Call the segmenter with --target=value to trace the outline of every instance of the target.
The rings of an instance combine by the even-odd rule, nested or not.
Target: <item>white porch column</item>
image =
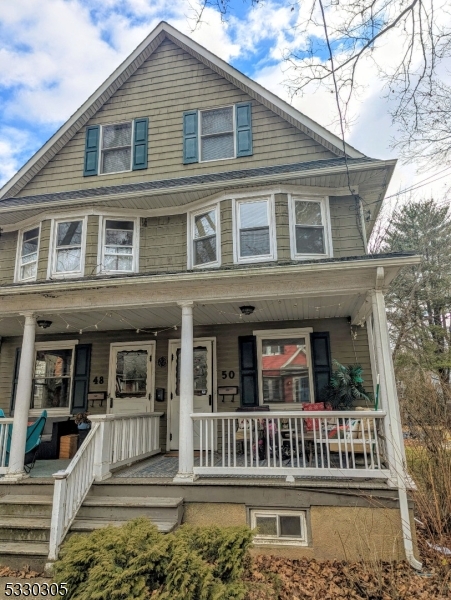
[[[10,453],[9,470],[5,478],[17,480],[27,476],[24,470],[24,461],[27,430],[28,415],[32,390],[32,384],[35,355],[35,331],[36,319],[34,314],[30,313],[26,313],[21,353],[17,388],[15,401],[13,426]]]
[[[191,418],[193,411],[193,398],[194,394],[193,387],[193,306],[194,302],[178,302],[182,309],[181,342],[180,392],[180,407],[179,416],[180,420],[179,429],[179,469],[174,481],[184,482],[185,481],[192,481],[195,479],[193,471],[194,455],[193,430],[193,422]]]
[[[387,412],[385,423],[386,444],[389,464],[392,475],[392,483],[397,486],[399,496],[400,512],[406,558],[414,569],[421,570],[422,565],[414,556],[412,535],[406,485],[407,478],[404,445],[403,441],[401,419],[389,338],[384,297],[382,290],[374,290],[372,294],[372,301],[377,362],[380,378],[381,405]]]

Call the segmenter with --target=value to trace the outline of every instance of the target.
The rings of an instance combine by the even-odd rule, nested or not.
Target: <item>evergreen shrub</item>
[[[68,586],[67,599],[72,600],[193,600],[243,600],[247,591],[242,576],[248,557],[248,550],[252,540],[252,533],[248,527],[193,527],[185,524],[172,533],[163,535],[146,517],[140,517],[120,527],[110,526],[87,534],[79,534],[71,536],[61,549],[60,558],[54,565],[54,580],[58,583],[66,582]]]

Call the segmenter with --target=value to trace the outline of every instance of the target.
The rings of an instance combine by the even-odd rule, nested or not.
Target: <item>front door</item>
[[[214,412],[213,383],[213,340],[194,340],[194,350],[193,381],[194,395],[193,404],[194,412],[205,413]],[[169,350],[169,355],[171,359],[170,380],[170,400],[169,445],[170,449],[178,449],[179,445],[179,422],[180,400],[180,380],[181,348],[180,343],[171,343]],[[196,421],[194,428],[194,449],[199,450],[199,425]]]
[[[132,414],[153,411],[153,372],[155,342],[143,342],[121,344],[117,343],[111,344],[108,412],[114,414]]]

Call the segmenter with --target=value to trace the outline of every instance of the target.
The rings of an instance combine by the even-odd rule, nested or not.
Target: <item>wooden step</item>
[[[102,496],[90,496],[88,495],[83,502],[83,506],[93,506],[132,507],[159,508],[178,508],[183,502],[183,498],[150,497],[124,497]]]
[[[106,519],[76,519],[69,530],[72,532],[88,532],[106,527],[107,526],[112,526],[119,527],[126,524],[128,521],[109,521]],[[168,520],[152,519],[152,523],[156,525],[159,531],[163,533],[168,533],[172,531],[177,527],[178,523],[176,519],[172,520]]]

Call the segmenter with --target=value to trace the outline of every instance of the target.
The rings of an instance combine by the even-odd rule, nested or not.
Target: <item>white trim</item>
[[[215,267],[220,267],[221,263],[221,217],[220,202],[215,202],[214,204],[210,204],[197,210],[188,212],[187,215],[187,269],[199,269]],[[212,211],[215,211],[216,223],[216,260],[208,263],[204,263],[197,265],[194,264],[194,231],[195,217]]]
[[[253,541],[254,545],[272,545],[295,546],[308,546],[308,535],[306,514],[306,510],[292,510],[282,509],[250,508],[250,526],[253,530],[257,528],[256,521],[257,517],[275,517],[277,520],[277,528],[278,534],[275,536],[267,536],[256,534]],[[301,522],[301,531],[304,535],[299,537],[295,536],[291,537],[280,536],[279,527],[279,516],[294,516],[299,518]]]
[[[181,348],[181,339],[172,339],[168,341],[168,358],[167,381],[167,424],[166,449],[169,451],[171,442],[170,438],[171,430],[170,425],[172,416],[171,405],[171,394],[175,395],[175,389],[176,385],[174,369],[175,369],[175,357],[177,348]],[[193,339],[193,346],[203,342],[212,342],[212,413],[218,413],[217,400],[217,337],[197,337]],[[174,361],[172,361],[172,355],[174,355]],[[215,438],[215,445],[217,442],[217,438]]]
[[[48,262],[47,279],[64,279],[84,276],[85,267],[86,247],[88,216],[83,217],[52,219],[51,224]],[[82,224],[81,251],[80,262],[80,270],[68,272],[56,272],[55,270],[57,225],[60,223],[72,222],[81,220]]]
[[[237,158],[237,147],[236,124],[236,104],[226,105],[214,107],[203,109],[198,109],[198,129],[199,133],[198,138],[198,153],[199,163],[205,163],[216,162],[225,160],[229,160]],[[232,108],[232,124],[233,146],[234,151],[233,156],[215,159],[206,160],[202,160],[202,138],[205,137],[213,137],[208,135],[202,136],[202,112],[208,112],[222,109],[225,108]],[[231,132],[223,132],[225,134]]]
[[[310,335],[313,331],[313,327],[306,327],[304,328],[272,329],[270,330],[254,330],[252,334],[256,337],[257,351],[258,375],[259,401],[259,405],[269,405],[277,410],[302,410],[302,404],[277,402],[278,403],[264,402],[263,399],[262,355],[262,339],[280,339],[296,337],[302,337],[305,339],[307,366],[309,377],[309,382],[310,402],[315,402],[314,383],[311,356]]]
[[[329,197],[323,196],[314,197],[311,195],[293,194],[289,193],[288,197],[289,217],[291,260],[309,260],[317,258],[333,258],[333,253],[332,234],[330,214]],[[296,228],[295,205],[296,201],[316,202],[320,204],[321,208],[321,217],[324,235],[324,246],[325,252],[321,254],[298,254],[296,250]]]
[[[140,217],[111,216],[99,215],[98,244],[96,273],[104,275],[107,274],[117,274],[138,273],[139,271],[140,230]],[[104,244],[106,222],[107,220],[118,221],[126,221],[134,223],[133,236],[133,251],[132,270],[109,270],[103,269],[105,242]]]
[[[152,359],[150,368],[151,374],[150,390],[151,396],[151,405],[149,413],[153,413],[155,404],[155,389],[156,385],[155,378],[156,348],[156,341],[152,340],[151,341],[141,340],[142,341],[124,342],[114,342],[110,343],[109,363],[108,372],[108,384],[106,414],[115,414],[110,412],[110,401],[111,397],[115,398],[112,387],[116,383],[115,370],[116,366],[113,361],[114,351],[117,348],[124,348],[129,346],[134,347],[150,346]]]
[[[39,256],[41,241],[41,229],[42,221],[29,227],[25,227],[18,232],[16,254],[15,268],[14,275],[14,283],[20,283],[25,282],[36,281],[39,262]],[[37,250],[36,267],[36,273],[35,277],[23,279],[20,277],[21,267],[21,251],[23,242],[23,238],[24,234],[36,228],[39,229]]]
[[[101,124],[99,126],[100,133],[99,140],[99,151],[98,162],[97,175],[100,176],[116,174],[130,172],[133,170],[133,166],[134,132],[134,119],[130,120],[111,123]],[[102,146],[103,142],[103,129],[106,127],[116,125],[124,125],[129,123],[131,124],[131,132],[130,155],[130,168],[122,171],[114,171],[102,173],[101,171],[102,161],[102,154],[104,150]],[[128,144],[127,146],[118,147],[116,148],[106,149],[107,151],[117,149],[128,148]]]
[[[259,193],[233,197],[232,200],[233,241],[233,255],[235,264],[245,264],[261,262],[277,261],[277,240],[276,231],[275,208],[275,196],[273,192],[266,195]],[[240,220],[239,207],[248,202],[257,202],[260,201],[267,201],[267,210],[269,233],[270,253],[266,255],[243,257],[240,256]]]
[[[40,416],[43,410],[46,410],[49,416],[70,416],[72,413],[72,408],[75,359],[75,348],[79,343],[79,339],[63,340],[62,342],[61,340],[50,342],[36,342],[35,345],[33,369],[33,396],[34,394],[34,382],[36,378],[35,367],[36,369],[36,356],[38,351],[53,350],[72,350],[72,356],[69,379],[70,379],[69,401],[69,405],[65,407],[45,408],[47,407],[35,408],[29,410],[30,416]]]

